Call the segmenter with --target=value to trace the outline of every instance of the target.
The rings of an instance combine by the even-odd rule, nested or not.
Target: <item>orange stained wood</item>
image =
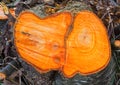
[[[20,55],[24,60],[32,65],[39,70],[43,72],[49,71],[55,69],[53,70],[61,69],[64,63],[65,59],[65,42],[64,40],[66,36],[66,33],[69,28],[69,27],[71,24],[72,17],[70,13],[66,12],[61,13],[57,14],[55,14],[51,16],[44,18],[43,19],[38,17],[34,14],[26,11],[27,12],[22,12],[19,16],[15,25],[14,34],[15,40],[15,44],[16,48]]]
[[[111,54],[111,50],[108,37],[107,34],[106,29],[101,21],[94,13],[87,11],[82,11],[76,14],[76,15],[73,22],[72,17],[70,12],[64,12],[52,15],[42,19],[38,17],[34,14],[26,11],[27,12],[22,12],[19,16],[15,25],[14,33],[15,41],[15,45],[17,50],[22,58],[36,68],[41,71],[44,72],[51,70],[59,70],[63,72],[64,76],[68,77],[68,78],[73,76],[77,73],[80,73],[84,75],[95,73],[99,71],[100,71],[106,67],[110,59]],[[73,27],[71,31],[70,26]]]
[[[114,43],[115,47],[116,47],[120,48],[120,40],[115,40]]]
[[[64,66],[63,71],[64,75],[68,77],[72,77],[74,74],[79,73],[83,74],[84,75],[95,73],[101,70],[106,67],[110,59],[111,51],[109,42],[105,26],[103,24],[99,18],[94,14],[92,12],[86,11],[80,11],[75,17],[73,25],[73,29],[70,34],[66,42],[67,47],[66,48],[66,62]]]
[[[15,13],[15,9],[10,8],[9,11],[14,18],[16,18]]]

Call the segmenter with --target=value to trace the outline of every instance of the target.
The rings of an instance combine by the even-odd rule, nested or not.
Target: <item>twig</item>
[[[15,61],[16,60],[12,61],[9,63],[8,64],[8,65],[4,67],[4,68],[0,70],[0,80],[3,80],[11,75],[11,74],[19,69],[20,69],[21,66],[20,65],[18,61],[17,60]]]

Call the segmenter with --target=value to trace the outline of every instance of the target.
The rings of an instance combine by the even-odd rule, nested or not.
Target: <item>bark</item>
[[[8,77],[13,73],[16,71],[18,71],[20,68],[21,67],[18,61],[16,60],[14,60],[12,61],[5,66],[5,67],[0,70],[0,80],[2,80]]]

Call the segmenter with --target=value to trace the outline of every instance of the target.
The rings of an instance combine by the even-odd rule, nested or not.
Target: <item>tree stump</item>
[[[105,85],[103,84],[108,85],[109,85],[114,82],[110,82],[112,81],[114,77],[114,73],[113,69],[115,68],[115,63],[113,58],[111,58],[111,60],[109,64],[106,68],[101,71],[91,75],[85,76],[81,75],[80,73],[71,78],[67,78],[63,76],[63,75],[58,72],[55,77],[55,82],[54,80],[52,84],[55,85],[77,85],[75,84],[82,85],[80,84],[89,85]],[[64,12],[62,11],[67,11],[72,13],[72,15],[76,15],[79,11],[84,10],[88,10],[92,11],[91,8],[84,3],[82,3],[78,1],[69,1],[65,7],[61,7],[56,10],[55,13]],[[54,14],[54,12],[51,12],[50,14],[46,12],[45,7],[46,6],[38,6],[33,8],[29,11],[31,11],[35,12],[38,16],[42,17],[46,17],[52,14]],[[53,76],[54,78],[54,72],[50,72],[50,74],[45,74],[45,78],[46,76],[48,77]],[[48,82],[47,84],[45,80],[43,84],[48,85]],[[34,84],[39,85],[42,83],[40,82]],[[31,73],[31,70],[29,71],[30,70],[25,71],[28,72],[29,75],[29,72]],[[33,74],[34,72],[33,70],[32,73],[33,71],[32,75],[33,73],[32,77],[33,76],[35,75]],[[36,73],[36,71],[35,74],[37,77]],[[41,75],[42,74],[38,75],[41,76]],[[55,10],[54,8],[53,10]],[[103,77],[104,75],[104,79]],[[50,80],[49,78],[48,80]]]

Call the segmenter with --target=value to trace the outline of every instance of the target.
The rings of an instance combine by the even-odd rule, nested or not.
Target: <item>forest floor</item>
[[[13,61],[17,62],[19,66],[16,66],[15,69],[17,71],[11,73],[7,75],[7,78],[0,78],[1,82],[0,85],[41,85],[51,85],[54,80],[54,78],[56,71],[52,71],[47,73],[41,74],[38,72],[31,66],[18,57],[19,56],[17,52],[13,43],[13,39],[14,39],[13,35],[13,31],[12,29],[16,20],[12,15],[8,13],[8,9],[12,9],[15,13],[16,18],[23,10],[28,10],[35,9],[36,6],[43,6],[43,5],[48,8],[44,10],[49,15],[54,13],[58,11],[61,7],[65,7],[69,0],[1,0],[0,5],[0,15],[2,14],[1,11],[2,7],[4,10],[5,15],[6,13],[7,18],[5,19],[0,19],[0,67],[1,71],[4,69],[12,68],[10,65],[12,61]],[[120,40],[120,0],[75,0],[84,3],[91,7],[94,13],[102,20],[105,25],[107,29],[109,38],[111,43],[112,52],[115,52],[116,57],[116,61],[117,67],[116,66],[117,71],[116,73],[116,77],[115,81],[116,85],[119,85],[120,79],[120,47],[116,47],[115,48],[114,43],[116,40]],[[41,11],[40,9],[36,9],[36,11]],[[7,71],[5,72],[11,72],[9,71],[5,70]]]

